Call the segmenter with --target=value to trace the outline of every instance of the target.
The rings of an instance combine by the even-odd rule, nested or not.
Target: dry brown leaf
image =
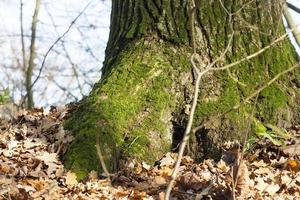
[[[222,173],[227,173],[229,171],[230,167],[227,165],[226,165],[225,161],[221,160],[217,163],[216,167],[220,170],[221,170]]]
[[[296,155],[300,156],[300,145],[299,143],[297,144],[291,145],[283,147],[280,147],[281,150],[287,155],[292,156]]]
[[[68,171],[66,175],[66,184],[69,186],[73,186],[77,184],[78,183],[77,179],[76,174],[70,171]]]
[[[160,200],[164,200],[165,198],[165,192],[160,192],[158,195],[158,199]]]
[[[39,180],[30,179],[26,179],[22,182],[28,184],[34,187],[36,191],[40,191],[41,190],[45,187],[45,183]]]
[[[270,169],[269,168],[261,167],[257,169],[254,171],[255,174],[260,175],[265,174],[269,174],[270,173]]]
[[[159,164],[161,167],[166,166],[173,166],[175,164],[176,160],[175,161],[173,157],[172,159],[171,153],[168,153],[164,156],[166,157],[164,157],[160,160],[160,164]]]
[[[0,173],[7,174],[10,172],[11,167],[5,163],[4,163],[0,165]]]
[[[41,160],[45,162],[46,164],[50,163],[57,162],[57,154],[55,153],[49,153],[45,151],[45,153],[44,151],[41,155],[37,156],[36,157],[36,158]]]
[[[212,175],[210,171],[206,170],[205,170],[200,173],[199,174],[199,175],[201,178],[202,179],[206,182],[206,181],[210,181],[212,177]]]
[[[90,180],[94,180],[98,178],[98,172],[94,170],[93,170],[87,175],[92,179]]]
[[[163,167],[159,170],[159,174],[164,177],[166,177],[171,176],[171,175],[173,171],[171,168],[167,167]]]
[[[184,156],[182,159],[181,164],[184,165],[189,165],[193,163],[195,161],[189,156]]]
[[[281,184],[287,185],[287,184],[291,183],[292,179],[287,175],[283,175],[282,177],[281,175]]]
[[[270,196],[273,196],[278,190],[279,192],[280,186],[278,184],[271,184],[267,186],[265,190]]]
[[[197,174],[190,172],[181,177],[180,182],[181,185],[186,189],[192,189],[197,191],[198,190],[202,188],[206,183],[206,181],[202,180]]]
[[[129,194],[129,192],[127,191],[119,191],[116,193],[116,197],[119,198],[124,198],[128,196]]]
[[[145,170],[149,171],[151,167],[151,166],[144,162],[142,162],[142,166]]]
[[[167,183],[165,178],[161,176],[156,176],[154,179],[154,184],[158,186],[165,185]]]
[[[263,192],[266,188],[266,186],[267,188],[269,184],[265,183],[263,179],[259,177],[260,178],[256,178],[257,185],[256,183],[255,187],[258,191]]]

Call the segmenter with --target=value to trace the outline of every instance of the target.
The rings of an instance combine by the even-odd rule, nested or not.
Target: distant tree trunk
[[[102,71],[102,78],[94,87],[90,95],[82,100],[65,126],[74,133],[75,138],[66,156],[65,164],[82,178],[91,170],[97,169],[101,171],[95,146],[96,136],[100,136],[101,150],[110,170],[116,170],[123,157],[134,157],[151,163],[176,146],[180,140],[185,127],[193,90],[193,74],[190,62],[192,37],[191,0],[131,0],[112,0],[112,6],[110,35],[106,50],[106,57]],[[197,156],[216,156],[222,143],[227,140],[241,139],[249,122],[248,117],[253,108],[251,102],[235,110],[229,111],[237,104],[277,74],[293,65],[297,60],[297,54],[287,38],[262,54],[228,70],[207,73],[200,84],[200,95],[196,112],[194,126],[204,125],[195,135],[198,143],[193,149]],[[229,37],[233,31],[235,32],[230,49],[226,56],[217,66],[221,66],[238,60],[266,46],[286,32],[283,25],[280,1],[215,0],[213,1],[197,1],[195,25],[197,50],[203,60],[200,65],[205,65],[218,57],[228,45]],[[299,119],[299,79],[299,69],[284,76],[261,92],[257,98],[255,117],[261,121],[275,124],[279,126],[287,126]]]
[[[21,43],[22,59],[22,67],[25,74],[26,72],[26,56],[25,47],[24,34],[23,17],[23,8],[24,4],[22,0],[20,0],[20,27],[21,39]]]
[[[29,57],[29,61],[28,66],[26,70],[26,79],[25,86],[26,84],[27,102],[27,108],[32,108],[34,105],[33,95],[32,86],[32,78],[34,66],[34,60],[36,57],[35,47],[36,35],[36,30],[38,19],[38,15],[41,2],[41,0],[36,0],[36,3],[34,12],[32,20],[31,33],[30,53]]]

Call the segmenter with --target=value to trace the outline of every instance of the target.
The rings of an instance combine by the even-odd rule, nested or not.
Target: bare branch
[[[289,9],[288,11],[288,6],[292,4],[286,3],[284,3],[283,6],[283,13],[286,20],[288,24],[288,25],[292,32],[294,37],[295,37],[297,44],[300,45],[300,32],[297,28],[297,26],[294,20],[290,14]]]
[[[300,8],[299,8],[288,2],[287,3],[286,1],[287,7],[300,14]]]
[[[243,100],[244,101],[234,106],[233,109],[235,110],[239,108],[246,103],[251,99],[257,95],[263,90],[269,86],[281,77],[281,76],[286,74],[287,73],[292,71],[297,68],[300,68],[300,62],[297,63],[291,67],[281,72],[275,76],[269,81],[264,85],[258,89],[253,93],[251,94]]]
[[[235,62],[234,62],[222,67],[213,68],[209,69],[215,71],[221,70],[224,70],[235,66],[242,63],[243,62],[251,59],[261,54],[278,43],[279,42],[285,39],[286,37],[287,39],[288,33],[285,33],[285,34],[275,40],[267,46],[266,46],[258,51],[239,60]]]

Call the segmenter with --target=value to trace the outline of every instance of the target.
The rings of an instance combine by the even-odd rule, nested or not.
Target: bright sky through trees
[[[91,4],[80,17],[63,39],[63,43],[58,43],[51,52],[47,58],[45,66],[41,78],[34,88],[34,94],[36,106],[48,106],[52,104],[57,104],[64,103],[80,99],[82,96],[87,94],[92,86],[100,77],[100,71],[104,57],[104,52],[109,33],[110,11],[111,1],[104,1],[92,0]],[[20,0],[0,0],[0,91],[8,87],[17,102],[24,93],[24,89],[21,84],[24,82],[23,73],[19,65],[21,57],[20,16]],[[56,39],[65,32],[71,23],[80,12],[90,1],[86,0],[77,1],[67,0],[43,0],[38,18],[36,51],[37,49],[36,68],[34,72],[34,77],[36,77],[42,59],[46,52]],[[25,45],[28,54],[30,42],[30,30],[35,0],[23,0],[24,5],[23,10]],[[74,70],[76,67],[78,78],[74,78]]]

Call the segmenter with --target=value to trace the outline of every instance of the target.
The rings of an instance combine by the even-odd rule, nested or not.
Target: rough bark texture
[[[90,95],[82,100],[66,125],[75,134],[75,139],[66,156],[66,166],[75,171],[81,178],[94,169],[101,170],[95,148],[96,135],[100,136],[101,149],[108,167],[112,170],[117,169],[120,159],[128,156],[152,162],[171,149],[172,142],[178,142],[184,129],[186,121],[188,106],[191,101],[193,77],[191,66],[189,59],[191,51],[191,1],[185,0],[113,0],[111,19],[111,29],[109,41],[107,46],[102,78],[94,87]],[[200,98],[195,118],[195,126],[204,125],[203,129],[196,133],[196,137],[204,154],[216,156],[220,144],[226,140],[242,138],[244,127],[248,124],[247,117],[251,109],[251,103],[231,112],[226,112],[278,73],[294,64],[297,60],[296,54],[291,44],[286,39],[273,48],[253,59],[228,70],[207,74],[201,84]],[[197,50],[204,59],[205,63],[213,60],[220,55],[227,45],[229,36],[233,29],[235,33],[230,50],[219,66],[235,61],[260,49],[284,33],[281,16],[281,7],[278,3],[270,1],[222,0],[223,5],[218,1],[201,1],[197,2],[196,37]],[[279,126],[288,126],[291,122],[299,120],[299,71],[294,71],[262,91],[259,95],[255,117],[261,121],[275,124]],[[234,13],[230,21],[228,13]],[[221,117],[214,117],[224,113]],[[194,147],[195,151],[200,150]]]

